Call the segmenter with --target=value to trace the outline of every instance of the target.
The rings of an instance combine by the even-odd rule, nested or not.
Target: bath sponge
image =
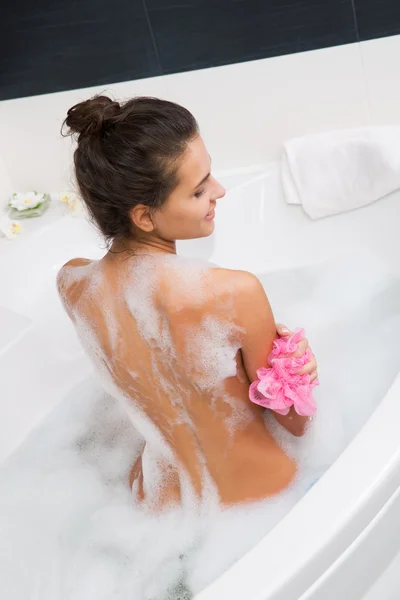
[[[316,412],[316,405],[311,391],[319,384],[318,379],[311,383],[309,374],[298,374],[301,369],[311,358],[311,353],[309,349],[299,358],[287,357],[295,352],[298,344],[304,336],[304,329],[299,329],[289,338],[280,338],[274,341],[273,348],[268,360],[271,368],[260,368],[257,372],[258,379],[251,384],[249,390],[249,398],[254,403],[274,411],[282,415],[287,415],[292,405],[299,415],[306,416],[313,416]]]

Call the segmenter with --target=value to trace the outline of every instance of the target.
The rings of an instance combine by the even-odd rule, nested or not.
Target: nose
[[[216,180],[214,178],[215,188],[213,191],[213,199],[216,200],[223,198],[225,196],[226,192],[225,188]]]

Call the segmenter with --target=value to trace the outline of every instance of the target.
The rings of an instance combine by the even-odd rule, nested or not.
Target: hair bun
[[[106,124],[111,124],[120,111],[120,104],[106,96],[96,96],[91,99],[78,103],[68,110],[67,117],[64,123],[69,129],[69,134],[77,133],[81,136],[85,135],[90,135],[100,133]]]

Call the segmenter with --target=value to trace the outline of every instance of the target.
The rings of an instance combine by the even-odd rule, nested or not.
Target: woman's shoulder
[[[164,272],[165,278],[162,293],[162,297],[170,307],[185,308],[191,311],[196,309],[212,311],[221,307],[229,305],[233,308],[236,303],[241,303],[242,299],[255,297],[262,288],[261,283],[255,275],[246,271],[221,268],[210,263],[190,262],[180,264],[181,268],[184,264],[186,268],[168,270],[168,273]]]
[[[96,262],[85,258],[75,258],[64,264],[58,272],[56,281],[58,290],[60,295],[64,301],[71,300],[76,300],[81,294],[90,279],[90,277],[93,267]]]
[[[235,270],[219,268],[212,268],[210,271],[210,275],[215,293],[231,293],[235,297],[247,297],[264,291],[261,283],[257,276],[250,272],[242,270]]]
[[[65,283],[68,281],[76,281],[83,278],[88,276],[90,272],[91,268],[95,261],[89,259],[81,258],[75,258],[70,260],[62,266],[58,272],[57,277],[57,283]]]

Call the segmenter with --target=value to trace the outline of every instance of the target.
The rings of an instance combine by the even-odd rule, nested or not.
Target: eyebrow
[[[194,191],[196,190],[210,177],[211,173],[209,172],[198,184],[194,189]]]

